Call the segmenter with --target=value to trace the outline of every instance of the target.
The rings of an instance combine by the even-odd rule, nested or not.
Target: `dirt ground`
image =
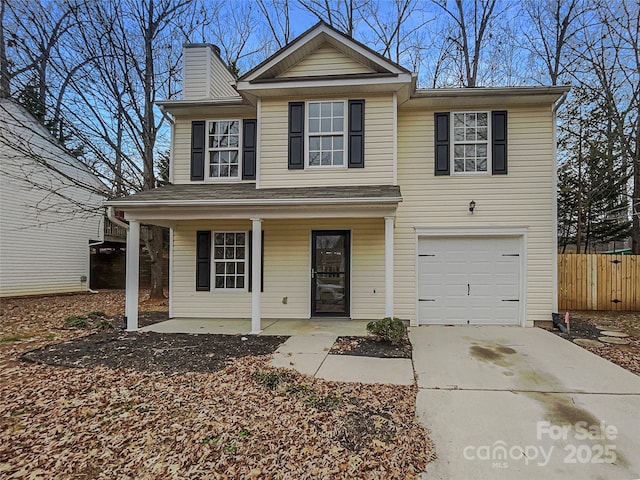
[[[237,336],[208,344],[210,360],[200,359],[206,346],[191,347],[194,335],[171,338],[169,348],[162,347],[162,336],[148,335],[147,353],[131,345],[147,335],[121,331],[124,292],[103,292],[99,294],[2,300],[0,304],[0,478],[254,478],[330,478],[342,479],[415,478],[434,457],[434,448],[415,416],[416,387],[328,382],[268,366],[268,355],[282,339],[252,343]],[[166,315],[166,301],[150,302],[141,296],[141,312],[152,322]],[[57,358],[61,363],[90,368],[73,368],[20,361],[20,356],[29,350],[27,356]],[[156,367],[173,363],[178,366],[171,370]]]
[[[629,345],[621,345],[605,344],[600,347],[583,347],[591,352],[604,358],[640,376],[640,312],[610,312],[588,311],[570,312],[570,334],[562,334],[557,330],[553,330],[556,334],[571,341],[577,338],[585,338],[596,340],[602,335],[600,330],[605,329],[619,330],[629,335]]]
[[[24,353],[20,358],[37,363],[61,366],[87,368],[101,366],[117,369],[132,369],[145,372],[162,372],[168,374],[192,372],[216,372],[233,363],[235,359],[250,356],[258,356],[272,354],[288,337],[284,336],[197,335],[187,334],[167,334],[152,332],[127,332],[120,330],[110,330],[96,333],[83,337],[47,346]]]

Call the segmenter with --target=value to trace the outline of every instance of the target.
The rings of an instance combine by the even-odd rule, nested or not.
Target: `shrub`
[[[402,319],[387,317],[380,320],[369,322],[367,325],[367,331],[376,337],[380,341],[391,343],[393,345],[398,345],[404,339],[406,332],[406,327]]]
[[[280,384],[284,384],[292,378],[290,374],[284,372],[262,371],[257,371],[252,374],[253,380],[271,390],[275,390]]]
[[[105,317],[105,313],[102,311],[92,311],[86,314],[86,316],[90,318],[95,319],[101,317]]]
[[[86,316],[80,316],[72,315],[65,318],[64,323],[65,327],[76,328],[88,328],[89,324],[88,320]]]
[[[97,322],[95,327],[99,330],[107,330],[112,329],[114,328],[110,321],[109,320],[102,318],[104,319],[101,319]]]
[[[337,395],[331,392],[326,395],[318,395],[315,393],[311,393],[306,399],[307,405],[320,410],[331,410],[337,407],[341,402],[341,398]]]

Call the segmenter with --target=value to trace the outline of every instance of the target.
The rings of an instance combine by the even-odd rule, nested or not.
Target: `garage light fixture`
[[[476,202],[473,200],[471,200],[469,204],[469,213],[472,214],[474,213],[474,210],[476,206]]]

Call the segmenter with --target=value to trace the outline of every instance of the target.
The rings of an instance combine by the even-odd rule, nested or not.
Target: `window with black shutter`
[[[204,180],[205,168],[205,121],[193,121],[191,128],[191,158],[190,179],[193,181],[199,181]]]
[[[492,174],[508,174],[507,163],[507,111],[492,111]]]
[[[507,111],[466,111],[464,112],[443,112],[435,113],[434,118],[435,152],[435,175],[478,173],[507,174]]]
[[[256,176],[257,160],[256,156],[257,148],[257,119],[245,119],[243,122],[243,129],[242,142],[243,146],[242,151],[242,180],[255,180]]]
[[[289,102],[288,125],[288,169],[304,169],[304,138],[305,106],[304,102]]]
[[[252,273],[253,269],[252,268],[253,264],[252,249],[253,232],[249,230],[248,235],[248,282],[247,280],[248,287],[248,291],[251,292],[252,290],[252,281],[253,277]],[[264,290],[264,248],[265,244],[264,239],[264,230],[261,230],[261,240],[262,238],[261,247],[261,287],[260,291],[263,292]]]
[[[349,100],[348,138],[348,168],[364,168],[364,114],[365,100]]]
[[[210,291],[211,287],[211,231],[197,231],[196,236],[196,291]]]

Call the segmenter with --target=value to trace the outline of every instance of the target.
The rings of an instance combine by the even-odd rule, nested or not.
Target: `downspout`
[[[89,243],[89,248],[100,245],[104,244],[104,240],[100,240],[102,241],[90,242]],[[90,293],[94,294],[98,294],[99,292],[90,288],[87,288],[87,291]]]
[[[93,242],[89,241],[89,248],[100,245],[105,244],[104,237],[103,240]],[[88,293],[96,294],[100,292],[90,289],[92,288],[87,288]],[[102,222],[101,221],[103,235],[102,233],[103,238],[104,236],[104,226]]]
[[[159,106],[161,112],[170,124],[171,130],[171,139],[170,143],[169,160],[169,181],[172,185],[174,182],[174,156],[175,134],[175,121],[172,117],[166,110],[164,106]]]
[[[115,209],[113,206],[109,206],[108,208],[107,206],[107,216],[110,221],[115,224],[127,230],[129,229],[129,225],[118,218],[115,214]]]
[[[559,108],[565,101],[568,95],[568,91],[565,91],[559,99],[554,103],[552,108],[553,138],[553,152],[554,164],[552,185],[553,193],[553,202],[552,209],[553,221],[552,219],[554,233],[553,238],[553,252],[552,263],[553,273],[552,294],[553,298],[552,303],[552,312],[557,312],[558,308],[558,218],[557,192],[558,186],[557,143],[557,112]],[[555,325],[555,316],[554,318],[554,327]]]

